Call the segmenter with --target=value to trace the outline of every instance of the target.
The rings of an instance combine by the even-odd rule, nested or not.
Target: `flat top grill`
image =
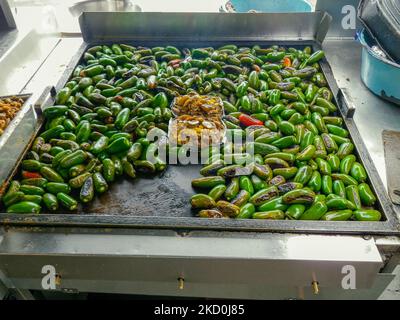
[[[323,60],[321,68],[335,97],[335,101],[356,146],[358,155],[366,168],[375,192],[379,200],[378,209],[384,213],[385,221],[377,222],[365,222],[271,221],[216,219],[205,219],[195,218],[190,208],[189,199],[194,192],[190,183],[193,178],[200,176],[198,165],[180,166],[169,165],[165,173],[155,177],[141,177],[133,181],[122,179],[111,185],[109,192],[97,198],[93,202],[78,209],[78,215],[63,212],[59,214],[15,215],[0,213],[0,223],[5,225],[130,227],[149,228],[204,229],[246,231],[296,232],[341,234],[400,234],[397,219],[374,166],[359,134],[342,93],[338,88],[328,63]],[[84,13],[80,19],[83,36],[86,42],[72,59],[56,88],[60,89],[66,83],[85,50],[95,44],[126,40],[131,44],[152,45],[172,44],[178,46],[184,42],[186,47],[213,45],[216,46],[223,43],[232,43],[240,45],[253,44],[267,45],[271,43],[292,46],[312,45],[315,50],[319,49],[327,30],[329,19],[324,13],[319,13],[274,15],[266,14],[162,14],[162,18],[156,13],[111,13]],[[211,30],[210,23],[218,17],[218,22]],[[213,38],[207,38],[213,31]],[[52,103],[50,98],[45,104]],[[280,26],[286,26],[283,32]]]

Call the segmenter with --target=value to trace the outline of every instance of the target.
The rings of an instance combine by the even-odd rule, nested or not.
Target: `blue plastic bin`
[[[261,12],[271,12],[275,13],[288,12],[311,12],[312,8],[311,4],[305,0],[231,0],[231,2],[237,12],[247,12],[250,10],[255,10]]]
[[[361,33],[358,34],[358,38],[362,46],[363,46],[362,51],[361,76],[363,82],[372,92],[379,96],[396,104],[400,105],[400,65],[379,55],[371,49],[374,46],[379,46],[376,42],[370,35],[367,30],[364,29]]]

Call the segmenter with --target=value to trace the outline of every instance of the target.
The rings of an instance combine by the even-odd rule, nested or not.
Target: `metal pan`
[[[0,99],[4,99],[14,97],[20,98],[24,100],[24,104],[16,115],[6,128],[0,138],[0,185],[2,186],[7,179],[11,170],[15,165],[15,160],[20,158],[25,148],[28,143],[27,136],[33,129],[36,123],[36,113],[35,113],[30,99],[32,95],[30,94],[16,94],[18,95],[2,96]],[[1,187],[0,186],[0,193],[1,195]]]
[[[12,225],[49,226],[66,226],[117,227],[187,229],[227,230],[234,231],[281,232],[337,234],[382,234],[387,235],[400,234],[397,218],[376,170],[360,136],[352,117],[354,110],[346,100],[341,90],[337,86],[328,62],[324,59],[321,63],[322,70],[335,97],[334,101],[339,107],[338,115],[342,116],[356,147],[356,152],[368,172],[370,183],[378,198],[377,209],[383,213],[384,221],[376,222],[358,222],[354,221],[340,222],[306,221],[266,221],[223,219],[202,219],[194,217],[193,213],[190,209],[189,198],[194,192],[190,183],[193,178],[199,176],[199,166],[169,166],[166,172],[159,176],[142,178],[132,181],[123,178],[112,185],[109,192],[95,199],[91,204],[80,207],[76,214],[61,212],[57,214],[25,215],[15,215],[0,213],[0,224]],[[234,43],[238,45],[270,45],[271,43],[297,47],[307,45],[312,45],[314,50],[320,49],[320,45],[315,41],[246,41],[239,39],[235,41],[230,39],[229,43]],[[107,36],[105,41],[96,41],[84,44],[73,59],[56,88],[61,89],[69,78],[73,70],[88,47],[101,43],[110,43],[111,36]],[[189,38],[184,47],[195,46],[219,46],[229,41],[195,41],[191,44]],[[150,39],[128,40],[132,45],[161,45],[166,43]],[[180,41],[171,41],[167,43],[179,46]]]

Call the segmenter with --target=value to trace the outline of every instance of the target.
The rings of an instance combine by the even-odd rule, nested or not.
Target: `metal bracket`
[[[384,262],[384,266],[381,272],[386,273],[393,273],[395,269],[400,263],[400,237],[374,237],[375,243],[381,255]]]
[[[90,43],[113,39],[128,41],[152,42],[185,43],[202,41],[213,42],[229,42],[234,40],[243,42],[256,41],[286,41],[290,40],[297,41],[323,41],[328,31],[332,17],[327,13],[321,11],[317,12],[297,13],[242,13],[238,14],[220,13],[187,13],[173,12],[169,13],[147,12],[115,12],[111,13],[99,12],[83,12],[79,19],[82,36],[85,42]],[[175,30],[180,30],[179,34]]]
[[[316,39],[317,43],[322,44],[329,30],[330,25],[332,21],[332,16],[330,15],[326,12],[324,12],[324,14],[317,29]]]
[[[55,86],[47,86],[37,100],[34,105],[35,110],[39,115],[41,114],[43,110],[43,106],[47,100],[46,100],[50,93],[51,97],[54,97],[56,94],[56,89],[53,87]]]
[[[16,25],[14,17],[12,11],[10,7],[9,1],[0,1],[0,8],[3,12],[5,17],[5,21],[7,25],[8,28],[12,29],[16,29]]]
[[[349,119],[354,117],[355,110],[354,105],[349,99],[349,95],[346,88],[339,88],[337,96],[337,99],[339,103],[339,108],[341,108],[341,111],[344,117],[349,118]]]
[[[14,287],[12,283],[6,276],[2,270],[0,270],[0,300],[7,296],[9,289]]]

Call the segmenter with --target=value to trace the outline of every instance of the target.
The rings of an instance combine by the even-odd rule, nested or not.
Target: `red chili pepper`
[[[292,64],[290,58],[286,57],[283,59],[283,66],[286,67],[291,67]]]
[[[245,114],[241,114],[239,117],[239,120],[241,124],[247,127],[250,126],[263,126],[264,124],[263,122],[250,116]]]
[[[182,60],[180,59],[176,59],[169,61],[168,64],[171,65],[179,65],[180,64]]]
[[[116,102],[121,102],[125,99],[123,98],[125,97],[118,95],[116,96],[114,97],[116,98],[114,98]]]
[[[253,67],[253,70],[257,71],[255,72],[260,72],[261,70],[261,69],[258,65],[254,64],[252,67]]]
[[[38,178],[42,178],[41,174],[36,172],[22,171],[22,173],[21,174],[24,179]]]

